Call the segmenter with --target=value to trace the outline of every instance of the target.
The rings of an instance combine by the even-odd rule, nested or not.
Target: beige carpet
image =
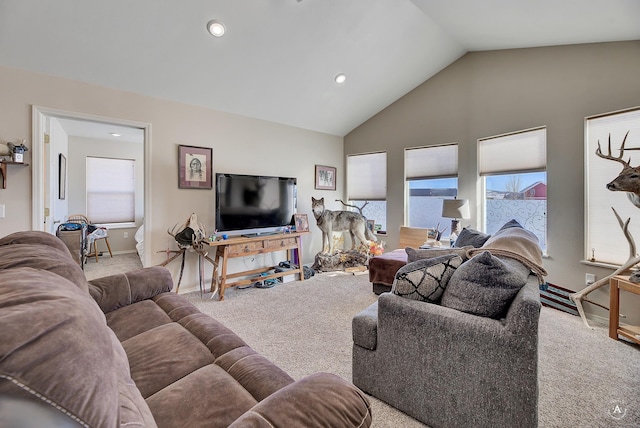
[[[248,344],[271,360],[297,379],[318,371],[331,372],[351,381],[351,320],[354,315],[376,300],[366,275],[354,276],[341,273],[323,273],[306,281],[280,284],[270,289],[230,289],[225,292],[225,302],[211,300],[209,293],[201,300],[199,292],[185,295],[201,310],[222,322],[242,337]],[[540,353],[539,376],[540,383],[539,416],[539,427],[640,427],[640,347],[610,339],[602,326],[593,330],[587,329],[577,317],[549,308],[543,308],[540,323]],[[372,397],[372,405],[375,427],[423,427],[424,425]],[[610,416],[609,411],[617,416],[615,405],[627,414],[618,421]]]
[[[142,264],[139,257],[136,253],[115,255],[111,258],[108,252],[104,252],[98,259],[97,263],[95,257],[88,258],[84,268],[85,275],[89,281],[90,280],[101,277],[124,272],[141,268]]]

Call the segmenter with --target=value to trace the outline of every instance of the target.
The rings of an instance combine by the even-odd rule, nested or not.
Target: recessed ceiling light
[[[226,30],[224,25],[220,22],[216,20],[213,20],[208,22],[207,27],[208,30],[213,36],[218,37],[222,37],[224,34]]]
[[[113,132],[109,134],[115,137],[120,137],[123,135],[118,133]]]
[[[346,75],[342,73],[340,73],[335,76],[334,80],[337,84],[341,84],[345,82],[346,80]]]

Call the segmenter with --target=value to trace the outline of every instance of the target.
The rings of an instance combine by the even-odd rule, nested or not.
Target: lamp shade
[[[469,218],[470,216],[469,204],[467,199],[443,199],[442,217],[447,218]]]

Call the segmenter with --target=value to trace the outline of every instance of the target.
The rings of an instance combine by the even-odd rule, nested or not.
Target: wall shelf
[[[2,181],[2,189],[6,189],[7,181],[7,165],[29,166],[28,165],[30,164],[20,162],[6,161],[0,161],[0,178]]]

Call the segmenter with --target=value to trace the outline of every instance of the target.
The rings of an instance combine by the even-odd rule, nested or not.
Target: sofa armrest
[[[354,344],[369,350],[375,350],[377,342],[377,330],[378,308],[378,303],[377,301],[356,315],[352,320],[352,335]]]
[[[263,427],[267,428],[282,427],[367,427],[371,425],[372,417],[370,403],[364,394],[352,384],[335,375],[327,373],[316,373],[293,383],[277,391],[254,406],[237,419],[230,427]]]
[[[100,307],[104,313],[107,313],[130,304],[151,298],[159,294],[170,291],[173,287],[173,281],[170,272],[164,267],[155,266],[140,269],[121,274],[113,275],[96,279],[88,282],[90,294]]]

